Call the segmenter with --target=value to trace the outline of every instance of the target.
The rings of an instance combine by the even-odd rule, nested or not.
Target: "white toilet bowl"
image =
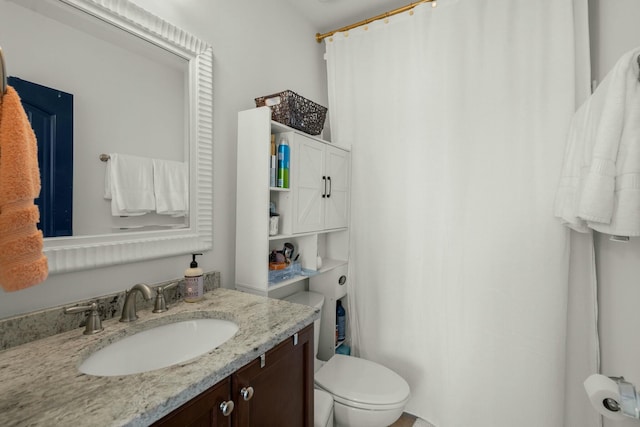
[[[334,427],[334,402],[331,395],[323,390],[315,389],[314,392],[314,427]]]
[[[316,373],[315,380],[316,386],[332,395],[334,400],[335,427],[383,427],[388,426],[397,420],[402,414],[410,395],[410,390],[406,381],[396,373],[377,363],[363,359],[336,354]]]
[[[396,373],[381,365],[371,361],[354,357],[337,354],[326,362],[319,361],[316,357],[315,371],[315,380],[316,390],[314,394],[315,406],[314,427],[326,427],[326,409],[322,409],[327,396],[322,393],[328,393],[333,400],[333,417],[336,427],[386,427],[396,421],[401,415],[410,396],[410,390],[406,381]],[[284,299],[290,302],[304,304],[321,310],[324,302],[324,295],[312,292],[300,292]],[[320,328],[320,319],[314,322],[314,341],[316,356],[318,347]]]

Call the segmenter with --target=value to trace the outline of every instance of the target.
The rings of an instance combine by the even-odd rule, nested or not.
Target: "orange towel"
[[[0,286],[7,291],[14,291],[38,284],[45,280],[48,274],[47,258],[43,255],[43,234],[36,226],[39,221],[39,212],[34,203],[40,192],[40,179],[37,154],[37,142],[16,90],[7,85],[6,93],[2,97],[0,107]]]

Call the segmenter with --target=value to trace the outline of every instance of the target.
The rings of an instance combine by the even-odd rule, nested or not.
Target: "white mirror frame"
[[[213,102],[212,49],[209,45],[126,0],[53,0],[62,5],[68,5],[160,47],[185,59],[188,63],[188,122],[189,131],[190,211],[188,228],[159,231],[130,232],[107,235],[67,237],[45,239],[44,251],[48,259],[50,273],[60,273],[209,250],[212,246],[213,186],[212,178],[213,172],[212,155],[213,145],[212,106]]]

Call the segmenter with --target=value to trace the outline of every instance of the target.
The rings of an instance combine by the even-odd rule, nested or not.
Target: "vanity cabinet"
[[[271,120],[271,111],[267,106],[243,111],[238,114],[237,169],[236,222],[236,289],[265,296],[280,297],[283,291],[290,291],[289,285],[298,284],[312,274],[327,271],[348,261],[348,233],[350,172],[350,152],[347,148],[338,146]],[[288,140],[290,155],[289,188],[270,187],[271,135],[275,135],[277,145],[284,136]],[[282,250],[285,243],[292,243],[303,273],[281,280],[269,280],[268,257],[272,250]],[[278,234],[269,236],[269,211],[272,203],[279,217]]]
[[[292,337],[288,338],[261,356],[238,370],[233,374],[155,423],[154,426],[171,427],[181,426],[242,427],[271,425],[282,427],[313,426],[313,377],[314,373],[313,324],[310,324]],[[229,402],[233,402],[234,409],[225,417],[221,405],[225,404],[229,407]]]

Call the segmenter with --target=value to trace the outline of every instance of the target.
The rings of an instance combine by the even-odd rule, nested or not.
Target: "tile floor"
[[[416,420],[416,417],[412,415],[406,413],[402,413],[404,414],[394,423],[389,427],[413,427],[414,424]]]

